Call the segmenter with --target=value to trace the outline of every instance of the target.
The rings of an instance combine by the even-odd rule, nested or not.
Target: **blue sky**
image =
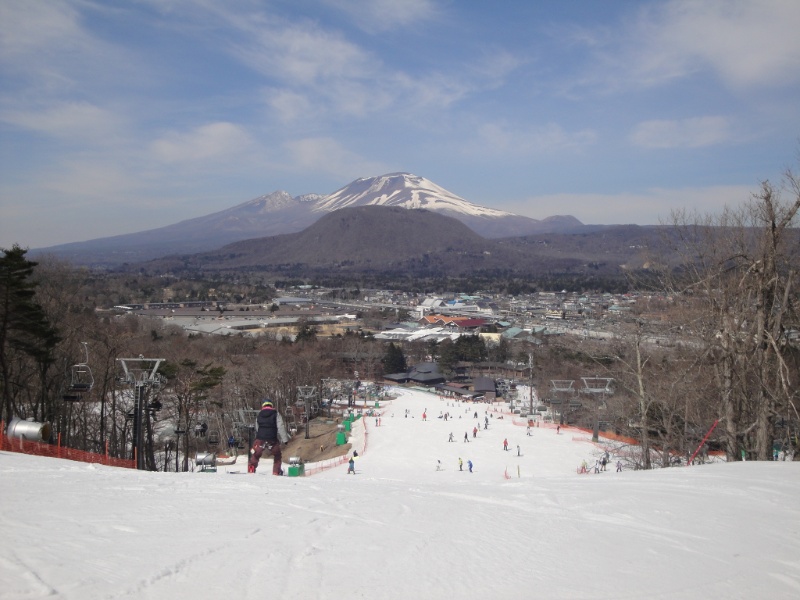
[[[474,203],[537,218],[569,213],[585,223],[660,223],[677,207],[711,213],[743,203],[765,178],[778,183],[786,168],[798,168],[800,145],[800,3],[795,0],[602,1],[310,0],[143,0],[124,2],[93,0],[1,0],[0,5],[0,246],[40,247],[148,229],[221,210],[280,189],[293,194],[330,193],[357,178],[404,170],[425,177]]]

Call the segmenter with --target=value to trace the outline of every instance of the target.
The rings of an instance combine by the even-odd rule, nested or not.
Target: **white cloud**
[[[326,4],[334,7],[348,14],[358,26],[367,31],[377,33],[418,24],[436,18],[439,14],[440,9],[433,0],[324,0]]]
[[[511,153],[520,155],[529,154],[540,154],[566,150],[574,151],[596,144],[597,136],[594,131],[586,129],[572,132],[567,131],[558,124],[552,123],[539,127],[521,127],[517,124],[502,122],[494,122],[481,125],[477,130],[478,136],[477,143],[466,147],[470,153],[494,154]]]
[[[151,149],[158,159],[168,163],[190,163],[200,161],[219,160],[229,163],[234,162],[243,155],[249,153],[255,145],[254,141],[242,127],[228,122],[217,122],[200,126],[188,132],[171,132],[152,143]]]
[[[78,23],[79,18],[77,12],[66,3],[57,1],[40,3],[33,3],[27,0],[4,0],[0,5],[0,61],[11,63],[23,56],[27,56],[64,45],[73,46],[75,41],[83,38],[84,34]]]
[[[390,170],[383,164],[366,159],[355,153],[345,148],[335,140],[328,138],[308,138],[291,141],[285,144],[288,154],[288,163],[292,170],[325,172],[338,178],[350,177],[355,178],[370,174],[377,174],[384,173]]]
[[[722,143],[729,140],[731,136],[730,127],[727,119],[720,116],[708,116],[678,120],[652,120],[639,123],[631,134],[630,139],[634,145],[647,148],[692,148],[709,146]]]
[[[287,89],[271,88],[265,89],[263,94],[266,103],[271,110],[278,118],[281,122],[289,122],[305,118],[313,114],[312,103],[310,99],[304,94]]]
[[[660,31],[653,38],[649,49],[651,56],[660,53],[689,70],[692,62],[699,61],[709,66],[732,86],[782,85],[788,82],[800,82],[800,2],[792,0],[678,0],[668,4],[661,14]]]
[[[387,65],[379,56],[347,38],[344,33],[310,21],[298,20],[290,22],[262,12],[240,12],[220,11],[218,16],[231,28],[229,50],[236,59],[265,77],[276,97],[267,102],[276,109],[278,118],[284,121],[306,116],[319,120],[331,116],[365,117],[390,110],[408,114],[424,109],[441,109],[449,107],[475,91],[494,88],[520,63],[509,53],[497,50],[490,52],[481,60],[467,63],[452,72],[423,70],[413,74]],[[391,8],[421,19],[428,2],[390,2]],[[292,99],[301,99],[300,105],[291,105]]]
[[[312,23],[287,23],[262,16],[250,16],[236,15],[230,17],[230,22],[244,34],[233,43],[232,52],[242,61],[255,70],[269,77],[277,78],[291,85],[309,85],[323,83],[336,78],[359,79],[369,76],[377,69],[375,61],[370,55],[338,33],[324,29]]]
[[[104,140],[109,141],[117,135],[123,125],[122,121],[118,115],[110,111],[86,102],[68,102],[37,111],[29,110],[11,110],[0,112],[0,120],[13,125],[55,137],[64,139],[100,142]]]
[[[596,194],[556,194],[535,196],[516,202],[506,202],[496,208],[537,219],[555,215],[571,215],[585,224],[628,224],[633,223],[641,225],[669,224],[672,211],[685,209],[689,211],[697,210],[700,214],[719,214],[726,206],[735,207],[749,200],[753,189],[745,186],[713,186],[701,188],[679,188],[673,189],[655,188],[642,193]]]
[[[648,4],[638,12],[636,18],[622,22],[614,28],[577,28],[565,34],[572,42],[586,47],[594,55],[589,70],[578,84],[582,86],[597,86],[616,90],[660,85],[695,75],[712,73],[732,88],[757,88],[761,86],[783,86],[800,82],[800,3],[795,0],[673,0],[669,2]]]
[[[137,76],[133,73],[141,67],[131,53],[91,33],[85,23],[85,16],[95,10],[114,10],[88,2],[57,0],[46,2],[32,2],[24,0],[4,0],[0,5],[0,64],[5,72],[14,75],[13,85],[23,84],[27,100],[51,96],[63,98],[66,93],[83,93],[98,82],[117,81],[122,78],[129,85]]]

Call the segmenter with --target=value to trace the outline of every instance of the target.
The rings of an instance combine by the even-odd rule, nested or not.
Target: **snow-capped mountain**
[[[469,202],[425,178],[408,173],[394,173],[375,177],[357,179],[353,182],[316,202],[313,210],[329,212],[347,207],[371,205],[394,206],[410,209],[425,209],[446,214],[450,216],[467,215],[477,217],[500,218],[516,216],[510,213],[480,206]]]
[[[189,254],[212,250],[237,241],[299,232],[309,227],[324,215],[343,208],[371,205],[398,207],[409,209],[424,209],[457,219],[485,238],[513,237],[541,233],[574,230],[583,226],[575,217],[559,216],[538,220],[473,204],[422,177],[407,173],[394,173],[375,177],[358,179],[329,195],[307,194],[294,197],[284,191],[275,191],[218,212],[150,230],[39,249],[33,252],[53,254],[80,264],[106,266],[147,260],[171,254]]]

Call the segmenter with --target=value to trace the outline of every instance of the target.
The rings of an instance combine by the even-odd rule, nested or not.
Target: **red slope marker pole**
[[[687,467],[691,465],[694,459],[717,425],[720,419],[716,419],[712,426],[699,444],[697,448],[687,463]]]

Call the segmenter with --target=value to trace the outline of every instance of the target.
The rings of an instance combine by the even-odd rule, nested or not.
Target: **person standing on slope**
[[[289,439],[282,417],[279,412],[275,409],[271,400],[265,399],[262,403],[256,422],[257,426],[256,439],[251,450],[248,467],[248,473],[255,473],[262,455],[266,451],[273,456],[273,475],[282,475],[281,461],[282,457],[282,444],[288,443]]]

